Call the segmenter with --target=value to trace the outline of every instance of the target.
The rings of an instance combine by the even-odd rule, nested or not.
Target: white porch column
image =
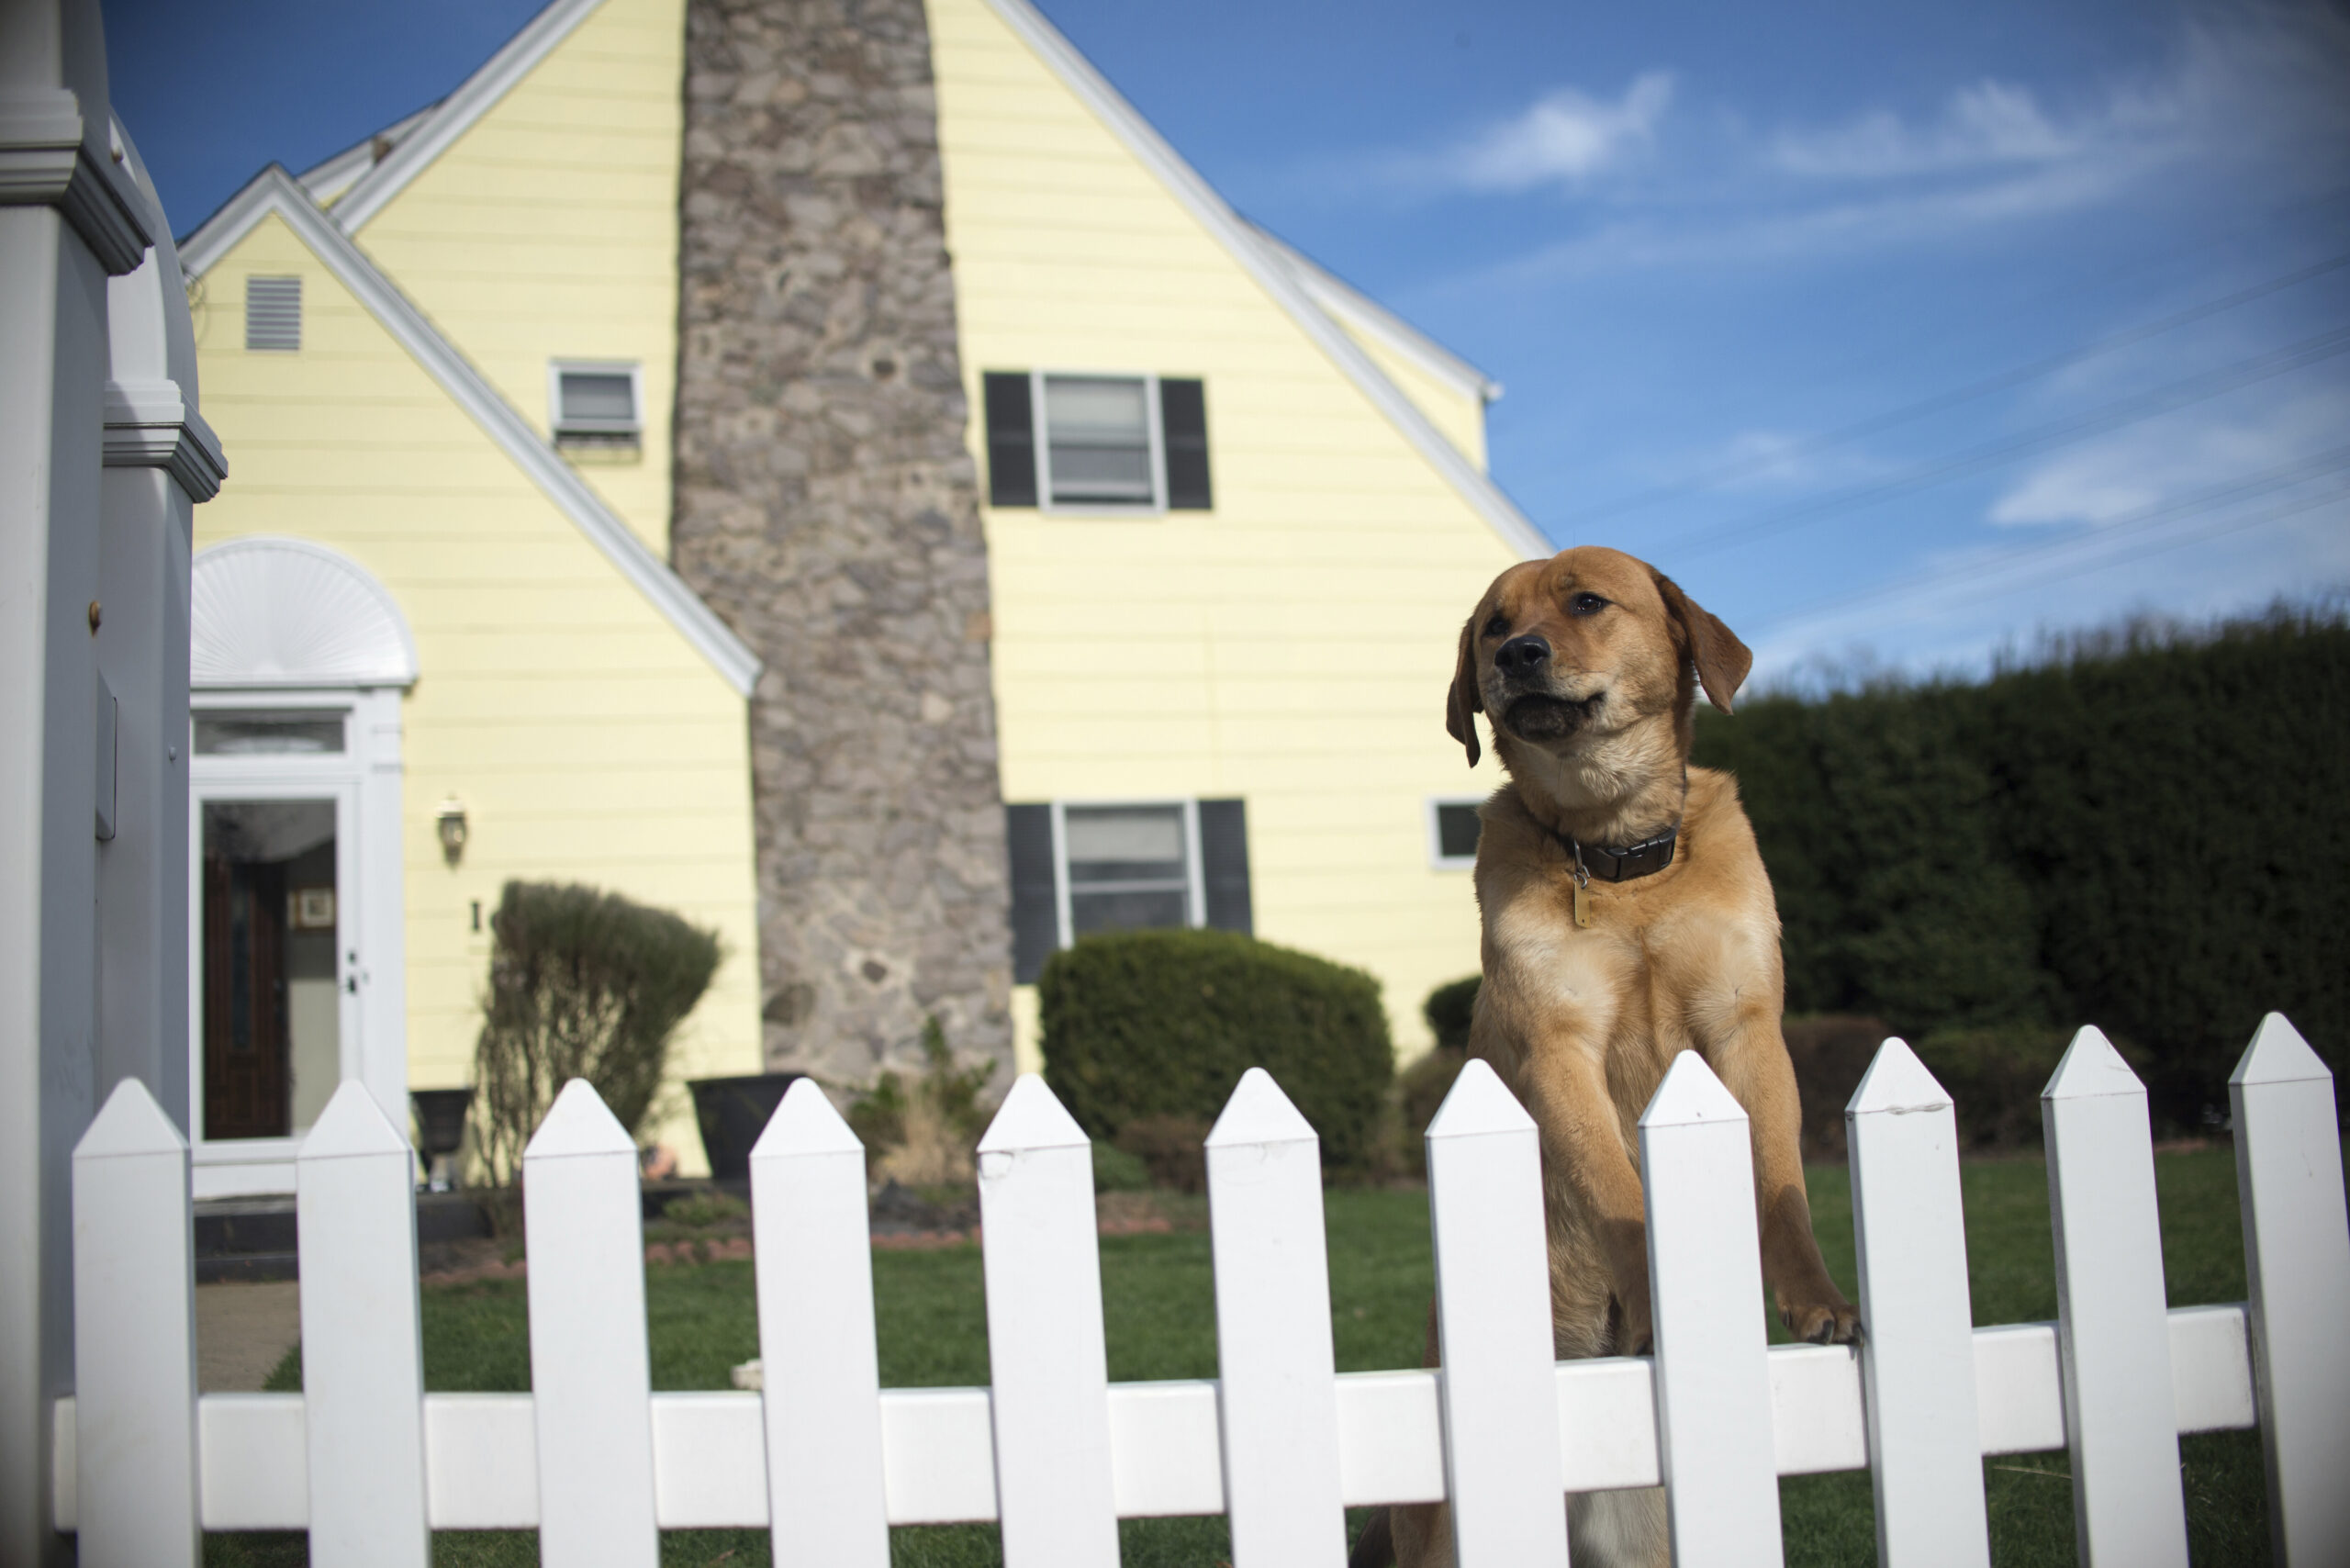
[[[173,243],[161,234],[140,266],[108,284],[111,373],[106,387],[99,596],[105,610],[95,644],[114,721],[113,834],[96,851],[99,915],[97,1082],[103,1093],[127,1076],[143,1081],[186,1137],[193,1137],[189,1047],[188,701],[193,509],[218,492],[227,469],[218,441],[197,412],[196,359],[185,290]],[[127,169],[150,201],[155,198],[136,147],[117,126]]]
[[[94,0],[6,0],[0,4],[0,1562],[39,1565],[71,1556],[50,1521],[50,1402],[70,1389],[73,1370],[70,1157],[99,1098],[94,1040],[97,664],[88,607],[98,599],[101,438],[107,364],[106,277],[137,267],[160,223],[111,153],[102,28]]]

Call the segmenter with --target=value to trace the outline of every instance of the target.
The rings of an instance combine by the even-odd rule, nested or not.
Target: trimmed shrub
[[[1465,1065],[1475,1000],[1482,985],[1482,975],[1472,975],[1434,987],[1420,1009],[1435,1037],[1435,1047],[1414,1060],[1398,1075],[1396,1094],[1401,1167],[1413,1176],[1426,1176],[1426,1130]]]
[[[1094,1188],[1097,1194],[1114,1193],[1147,1191],[1153,1183],[1151,1172],[1142,1159],[1113,1144],[1097,1140],[1091,1144]]]
[[[477,1146],[494,1181],[503,1185],[516,1176],[524,1147],[565,1081],[586,1078],[632,1137],[643,1128],[661,1083],[673,1032],[700,1000],[722,956],[719,937],[670,913],[581,885],[509,881],[492,921],[494,942],[476,1060]]]
[[[1376,980],[1366,973],[1231,932],[1206,929],[1137,931],[1091,935],[1049,958],[1038,982],[1046,1081],[1090,1137],[1113,1139],[1128,1125],[1149,1115],[1212,1122],[1248,1067],[1265,1067],[1317,1132],[1326,1166],[1362,1170],[1374,1159],[1393,1069],[1389,1031]]]
[[[1402,1137],[1401,1159],[1404,1169],[1415,1177],[1427,1174],[1425,1133],[1468,1059],[1465,1049],[1456,1050],[1438,1047],[1417,1058],[1398,1075],[1398,1110]]]
[[[1460,1053],[1467,1050],[1475,1000],[1482,984],[1482,975],[1472,975],[1437,986],[1429,993],[1422,1006],[1423,1015],[1434,1036],[1437,1048]]]
[[[1947,1030],[1931,1033],[1914,1047],[1920,1060],[1954,1100],[1959,1145],[1964,1152],[1990,1152],[2036,1148],[2042,1140],[2040,1095],[2070,1042],[2071,1031],[2052,1027],[2020,1025],[1995,1029]],[[2138,1055],[2116,1043],[2127,1057]]]
[[[1136,1118],[1120,1130],[1113,1147],[1139,1162],[1148,1174],[1150,1184],[1194,1194],[1206,1191],[1204,1140],[1213,1124],[1192,1117],[1156,1114]]]
[[[1801,1109],[1800,1145],[1804,1159],[1844,1159],[1847,1151],[1844,1110],[1875,1053],[1891,1031],[1881,1018],[1833,1014],[1806,1016],[1788,1015],[1783,1022],[1783,1031],[1797,1086]]]

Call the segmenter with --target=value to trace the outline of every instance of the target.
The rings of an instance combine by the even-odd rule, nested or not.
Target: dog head
[[[1724,713],[1751,666],[1751,654],[1722,622],[1689,599],[1671,579],[1637,558],[1601,547],[1581,547],[1509,568],[1495,579],[1464,625],[1447,708],[1447,728],[1474,766],[1482,754],[1473,715],[1489,714],[1505,761],[1517,745],[1563,759],[1662,715],[1670,715],[1685,745],[1695,681]]]

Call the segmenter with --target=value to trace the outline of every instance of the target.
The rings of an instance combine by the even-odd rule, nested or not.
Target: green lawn
[[[1409,1192],[1336,1191],[1327,1199],[1337,1358],[1341,1372],[1418,1365],[1431,1279],[1424,1195]],[[1200,1230],[1103,1238],[1102,1242],[1109,1372],[1113,1381],[1214,1376],[1215,1361],[1209,1238]],[[988,1378],[979,1253],[970,1247],[931,1251],[874,1254],[881,1378],[885,1386],[982,1384]],[[2052,1318],[2055,1310],[2044,1170],[2036,1159],[1973,1163],[1963,1168],[1975,1317],[1981,1325]],[[729,1368],[756,1353],[750,1264],[733,1262],[647,1271],[654,1386],[667,1389],[727,1387]],[[2171,1305],[2241,1300],[2244,1291],[2232,1155],[2223,1148],[2157,1159]],[[437,1391],[517,1390],[529,1386],[523,1284],[516,1280],[427,1290],[422,1303],[427,1386]],[[2259,1448],[2254,1433],[2226,1433],[2183,1440],[2191,1541],[2198,1564],[2266,1563],[2267,1548]],[[2075,1562],[2066,1456],[2057,1452],[1986,1462],[1995,1562],[2006,1568]],[[1873,1511],[1865,1473],[1783,1481],[1786,1561],[1793,1566],[1874,1562]],[[1122,1526],[1125,1562],[1158,1568],[1203,1568],[1229,1561],[1228,1537],[1222,1518],[1128,1521]],[[902,1568],[958,1568],[1001,1562],[993,1526],[899,1529],[892,1560]],[[1850,1289],[1854,1276],[1846,1170],[1824,1165],[1808,1172],[1816,1226],[1831,1270]],[[665,1535],[665,1563],[767,1564],[763,1531],[698,1531]],[[447,1532],[436,1537],[436,1563],[498,1567],[536,1562],[532,1535]],[[300,1537],[212,1536],[206,1561],[218,1568],[300,1563]],[[297,1355],[281,1368],[272,1386],[299,1387]]]

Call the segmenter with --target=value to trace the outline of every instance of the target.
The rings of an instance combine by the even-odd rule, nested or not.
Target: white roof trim
[[[359,178],[334,209],[334,220],[347,232],[356,232],[544,59],[603,0],[554,0],[469,78],[431,110],[422,125]]]
[[[1435,377],[1487,404],[1499,399],[1504,390],[1500,384],[1391,311],[1367,297],[1261,226],[1251,223],[1252,232],[1293,273],[1307,294],[1320,308],[1357,325]]]
[[[1274,252],[1157,131],[1027,0],[986,0],[992,9],[1225,247],[1313,340],[1512,549],[1527,559],[1549,558],[1556,549],[1505,494],[1442,434],[1330,316],[1324,312]]]
[[[440,106],[436,103],[413,113],[294,176],[322,207],[347,191],[378,162],[374,144],[384,140],[394,150]]]
[[[741,695],[748,698],[762,666],[758,658],[702,600],[621,521],[567,464],[376,268],[282,167],[274,163],[232,199],[194,237],[182,255],[188,275],[196,277],[271,211],[279,214],[338,278],[436,381]]]

